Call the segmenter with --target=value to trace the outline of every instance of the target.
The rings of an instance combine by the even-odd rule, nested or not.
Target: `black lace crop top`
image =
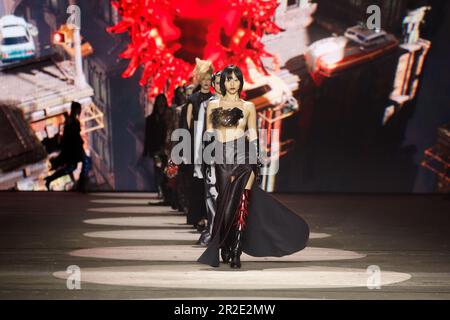
[[[223,109],[222,107],[218,107],[211,111],[210,119],[214,128],[223,127],[233,127],[237,126],[240,119],[245,117],[244,116],[243,112],[240,108],[236,107],[229,109]]]

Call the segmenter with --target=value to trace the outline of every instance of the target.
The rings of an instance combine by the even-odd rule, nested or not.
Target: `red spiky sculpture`
[[[220,69],[230,64],[238,65],[242,70],[246,80],[251,82],[246,61],[251,60],[259,72],[266,74],[261,58],[274,56],[265,50],[262,40],[263,34],[275,34],[283,30],[271,20],[278,5],[276,0],[121,0],[111,1],[123,20],[106,30],[112,33],[129,33],[130,42],[126,50],[118,56],[130,60],[128,67],[123,73],[124,78],[131,77],[139,67],[143,66],[143,73],[140,82],[141,86],[149,84],[149,96],[153,97],[160,93],[165,92],[170,102],[176,86],[187,84],[190,79],[196,57],[211,61],[216,69]]]

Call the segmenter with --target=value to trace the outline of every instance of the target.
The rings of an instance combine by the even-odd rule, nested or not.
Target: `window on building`
[[[114,25],[118,23],[120,19],[120,17],[117,9],[115,8],[117,7],[112,6],[111,10],[112,18],[112,24]]]
[[[109,24],[110,24],[112,19],[111,4],[111,2],[109,1],[105,1],[104,3],[104,7],[105,17],[104,15],[105,21]]]
[[[99,5],[98,6],[98,16],[105,22],[109,25],[110,24],[112,24],[113,17],[112,6],[110,1],[100,1]]]
[[[93,82],[93,71],[92,66],[91,68],[87,74],[87,79],[89,84],[92,86]]]
[[[94,94],[101,99],[100,96],[100,81],[99,72],[95,71],[93,75],[94,76],[93,80],[93,84]]]
[[[104,74],[102,74],[100,78],[100,99],[103,103],[107,103],[107,80]]]
[[[98,90],[97,95],[102,103],[105,103],[104,94],[104,80],[102,74],[103,73],[99,73],[97,77],[98,77]]]
[[[88,59],[83,59],[83,71],[85,75],[86,77],[87,75],[87,80],[90,84],[89,75],[89,64]]]
[[[98,154],[99,154],[98,151],[99,147],[98,149],[98,143],[99,137],[98,133],[94,131],[92,134],[92,145],[90,146],[92,149],[93,150]]]

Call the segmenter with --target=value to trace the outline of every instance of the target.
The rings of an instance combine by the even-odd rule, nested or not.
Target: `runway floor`
[[[19,193],[1,192],[0,197],[0,299],[450,299],[450,199],[442,195],[383,195],[291,194],[275,195],[278,199],[304,218],[311,227],[311,237],[306,249],[291,256],[280,258],[255,258],[243,255],[243,267],[239,270],[231,270],[227,264],[215,269],[195,262],[205,248],[194,245],[200,234],[185,224],[186,216],[167,207],[146,205],[156,195],[147,193]],[[80,289],[68,289],[79,274],[81,278]]]

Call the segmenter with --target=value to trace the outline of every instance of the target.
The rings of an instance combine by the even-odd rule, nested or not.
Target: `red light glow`
[[[55,33],[53,37],[54,43],[63,43],[64,41],[64,35],[58,32],[59,33]]]
[[[131,1],[127,0],[117,0],[112,2],[122,17],[121,21],[107,30],[112,33],[128,33],[131,40],[126,50],[119,56],[130,60],[128,67],[123,73],[123,77],[131,77],[141,65],[144,69],[140,84],[145,85],[150,84],[149,96],[154,96],[162,92],[165,87],[165,92],[170,102],[174,89],[178,86],[189,82],[196,58],[207,59],[211,61],[216,69],[221,69],[227,65],[232,64],[238,65],[242,70],[247,81],[251,81],[245,60],[250,59],[261,73],[267,73],[262,64],[261,57],[275,57],[266,51],[261,41],[264,34],[275,34],[283,30],[271,20],[278,5],[276,0],[256,0],[252,1],[240,0],[140,0]]]

